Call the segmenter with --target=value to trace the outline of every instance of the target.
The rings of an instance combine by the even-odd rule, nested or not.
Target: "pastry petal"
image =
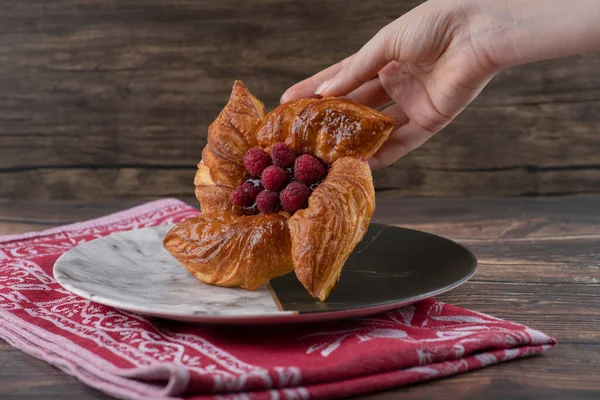
[[[247,176],[243,163],[244,155],[249,148],[256,146],[256,128],[265,116],[265,112],[263,104],[253,96],[241,81],[235,81],[230,98],[227,104],[213,123],[208,128],[208,142],[202,153],[202,159],[195,180],[197,197],[201,204],[203,212],[223,210],[231,210],[231,205],[228,198],[220,205],[213,201],[209,206],[202,205],[202,198],[217,198],[210,192],[214,190],[213,185],[223,188],[217,191],[224,193],[228,187],[231,191],[245,180]]]
[[[389,136],[392,130],[397,126],[397,122],[392,118],[370,108],[348,100],[339,98],[324,98],[309,103],[295,119],[289,136],[286,141],[298,154],[313,154],[329,164],[342,157],[352,157],[367,161],[376,152]]]
[[[302,98],[285,103],[277,107],[266,115],[264,119],[258,127],[256,132],[257,144],[268,152],[273,145],[278,142],[287,142],[291,135],[292,130],[292,126],[298,115],[303,112],[308,105],[313,102],[318,101],[318,99],[308,98]]]
[[[343,157],[333,163],[325,180],[315,189],[310,198],[308,208],[297,211],[288,221],[291,238],[291,249],[295,273],[300,281],[312,296],[322,301],[327,298],[338,282],[344,263],[366,232],[375,206],[375,194],[370,170],[366,162],[350,157]]]
[[[353,157],[365,160],[371,157],[389,136],[390,132],[398,125],[395,120],[377,111],[346,99],[338,98],[304,98],[282,104],[272,111],[268,113],[258,127],[256,132],[257,144],[262,148],[269,151],[272,145],[278,142],[284,142],[291,146],[298,154],[312,154],[322,159],[327,163],[331,163],[342,157]]]
[[[253,290],[265,284],[271,279],[289,272],[293,269],[291,254],[290,234],[286,225],[287,216],[282,214],[247,216],[233,215],[227,212],[212,214],[204,214],[179,223],[168,232],[163,242],[164,247],[193,275],[202,282],[221,286],[235,286],[249,290]]]

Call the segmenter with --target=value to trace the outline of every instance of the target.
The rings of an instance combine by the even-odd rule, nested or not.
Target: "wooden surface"
[[[205,142],[206,128],[226,102],[233,80],[241,79],[272,109],[282,92],[290,85],[351,54],[383,26],[421,2],[414,0],[390,1],[330,0],[283,1],[265,0],[212,1],[204,0],[40,0],[0,1],[0,198],[27,199],[96,199],[190,195],[195,166]],[[376,188],[406,195],[503,195],[600,193],[600,73],[600,55],[589,55],[522,66],[499,74],[476,101],[452,125],[420,149],[390,168],[375,173]]]
[[[451,199],[406,199],[389,195],[379,197],[374,220],[439,234],[456,240],[470,248],[478,257],[480,266],[476,274],[468,283],[438,298],[443,301],[525,324],[558,338],[559,346],[543,355],[499,365],[445,379],[384,392],[365,397],[372,400],[405,399],[503,399],[508,398],[531,399],[600,399],[600,253],[597,249],[600,238],[600,197],[559,198]],[[0,341],[0,399],[110,399],[50,366],[9,347]],[[100,202],[0,202],[0,234],[23,232],[96,217],[138,204],[138,199]]]

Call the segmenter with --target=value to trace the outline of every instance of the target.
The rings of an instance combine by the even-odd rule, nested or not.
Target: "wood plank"
[[[396,175],[411,172],[412,180],[406,182],[418,187],[429,182],[442,172],[455,173],[462,178],[450,183],[457,186],[467,173],[477,173],[476,177],[496,176],[498,180],[521,178],[523,186],[529,182],[528,177],[553,177],[553,172],[588,171],[600,168],[594,148],[598,143],[598,102],[536,104],[520,106],[469,107],[447,128],[428,142],[423,148],[412,153],[394,166],[377,172],[375,178],[378,187],[392,187]],[[28,124],[37,124],[29,127],[18,117],[18,129],[37,132],[34,138],[24,132],[9,130],[11,124],[4,126],[0,140],[0,170],[8,172],[14,170],[59,167],[105,167],[111,165],[147,167],[192,167],[198,162],[206,137],[206,129],[226,102],[228,95],[226,91],[218,95],[199,111],[190,105],[187,112],[194,115],[193,119],[184,115],[185,109],[175,107],[143,117],[144,126],[128,125],[127,120],[141,117],[123,115],[122,111],[114,110],[119,122],[105,123],[106,112],[92,119],[86,114],[71,117],[74,130],[82,124],[89,124],[84,137],[65,128],[53,129],[51,123],[40,119],[43,114]],[[162,114],[173,115],[171,124]],[[28,108],[25,103],[18,110]]]
[[[593,345],[578,345],[562,344],[543,355],[509,362],[441,380],[428,382],[364,397],[371,400],[406,399],[460,399],[469,400],[482,399],[486,400],[515,398],[522,399],[553,399],[562,400],[567,398],[588,399],[597,399],[600,383],[597,378],[600,367],[600,347]],[[565,371],[574,371],[566,374]]]
[[[542,241],[538,240],[511,242],[481,242],[464,240],[460,242],[469,248],[478,258],[480,265],[476,278],[479,279],[509,282],[568,283],[600,283],[600,253],[594,251],[600,239],[600,235],[587,239],[575,239]]]
[[[110,201],[106,200],[102,201],[91,201],[87,202],[73,201],[52,201],[48,202],[38,201],[16,201],[0,200],[0,223],[28,223],[48,225],[62,225],[100,217],[143,204],[152,199],[121,199]],[[190,197],[180,199],[193,206],[197,206],[197,199]]]
[[[386,192],[377,194],[377,207],[372,221],[412,228],[450,237],[456,240],[496,240],[538,238],[543,239],[574,237],[585,238],[600,234],[600,197],[522,198],[449,198],[439,199],[417,198],[403,198]],[[49,201],[34,200],[17,202],[6,200],[0,200],[0,221],[19,221],[46,224],[54,223],[63,224],[101,216],[129,208],[141,204],[151,199],[121,199],[112,200],[68,201],[61,200]],[[197,200],[192,196],[178,198],[197,208]]]
[[[376,210],[373,217],[374,221],[417,229],[461,240],[496,240],[538,238],[542,239],[563,238],[575,236],[585,238],[600,234],[600,199],[596,197],[526,198],[485,198],[479,197],[471,198],[418,199],[400,198],[396,194],[383,192],[378,194]]]
[[[491,219],[478,222],[451,222],[436,222],[432,221],[423,223],[396,223],[395,225],[437,234],[465,242],[484,242],[494,241],[503,242],[520,241],[529,242],[537,240],[542,241],[577,239],[595,239],[600,233],[600,226],[589,221],[566,221],[559,215],[555,217],[514,219]],[[522,235],[522,237],[513,237],[516,235]]]
[[[75,200],[114,199],[124,197],[136,197],[140,198],[193,195],[193,177],[196,170],[195,162],[186,167],[172,166],[119,166],[52,168],[45,167],[29,169],[0,170],[0,178],[3,183],[0,187],[0,198],[53,200],[58,199]],[[393,190],[396,195],[407,196],[453,196],[564,195],[600,193],[600,169],[560,171],[543,172],[531,174],[520,169],[508,171],[459,172],[453,171],[427,171],[422,169],[404,168],[402,159],[396,167],[390,167],[388,172],[376,174],[377,191],[386,191]]]
[[[0,50],[0,66],[8,95],[0,119],[7,134],[0,138],[2,166],[16,165],[9,150],[28,148],[17,164],[23,166],[52,166],[65,165],[148,164],[193,165],[199,157],[208,124],[214,119],[227,99],[233,80],[244,79],[259,97],[273,107],[287,86],[337,59],[344,57],[347,49],[355,49],[392,19],[388,3],[381,1],[370,4],[338,1],[325,4],[320,2],[276,4],[269,0],[213,2],[209,1],[147,2],[142,6],[137,1],[85,1],[72,8],[72,1],[61,0],[49,6],[42,1],[32,1],[20,6],[11,6],[0,18],[3,45]],[[399,5],[394,14],[409,10],[419,2],[411,1]],[[30,141],[32,135],[42,140]],[[307,40],[314,44],[309,47],[305,45]],[[353,32],[343,36],[339,32]]]
[[[553,283],[574,284],[596,284],[600,283],[600,273],[598,263],[590,264],[578,264],[539,262],[530,262],[503,260],[493,262],[481,257],[475,252],[478,257],[479,265],[476,273],[472,280],[484,282],[488,281],[497,282],[500,276],[502,282],[522,284],[534,283],[545,284]]]
[[[54,225],[38,224],[27,223],[13,222],[4,222],[0,220],[0,236],[5,235],[10,235],[42,230],[47,229]]]
[[[501,318],[517,322],[542,331],[556,338],[560,343],[579,343],[600,344],[600,304],[598,300],[598,285],[592,284],[561,284],[513,283],[501,282],[502,277],[499,273],[497,282],[484,282],[470,281],[455,289],[435,298],[447,303],[485,313]]]
[[[592,250],[597,246],[600,236],[594,238],[541,241],[537,240],[510,242],[475,241],[463,240],[458,241],[475,254],[478,260],[478,269],[473,279],[480,281],[486,281],[528,284],[526,283],[596,284],[600,283],[600,254]]]
[[[271,109],[288,86],[358,50],[379,28],[420,3],[416,0],[403,0],[390,7],[388,0],[276,2],[269,0],[233,1],[149,1],[121,0],[52,1],[33,0],[5,5],[0,20],[0,153],[0,198],[85,199],[138,196],[190,195],[190,177],[205,142],[207,127],[226,101],[233,79],[243,79]],[[600,55],[594,54],[532,64],[501,72],[481,95],[453,124],[423,147],[386,170],[375,173],[375,182],[378,189],[394,190],[403,196],[565,194],[600,193],[600,168],[595,150],[600,145],[598,105],[600,101]]]
[[[374,173],[377,190],[393,191],[398,195],[416,197],[471,196],[538,196],[581,195],[596,194],[600,192],[600,169],[596,166],[583,170],[576,168],[567,171],[531,172],[520,166],[506,170],[476,170],[468,171],[446,170],[431,170],[410,165],[409,157],[417,156],[412,154],[383,170]]]
[[[0,187],[0,198],[14,198],[19,197],[30,200],[81,199],[89,200],[140,197],[145,199],[172,196],[190,196],[194,193],[193,179],[195,172],[195,168],[75,168],[61,169],[49,168],[26,170],[15,172],[0,172],[0,179],[3,183]]]
[[[562,168],[570,168],[598,167],[598,158],[588,146],[597,141],[597,122],[600,118],[595,111],[599,107],[600,97],[595,100],[576,102],[535,103],[511,106],[478,106],[479,100],[469,107],[421,151],[414,154],[408,161],[422,162],[430,171],[439,169],[457,172],[504,172],[518,170],[530,174],[546,172]]]
[[[69,399],[106,400],[113,398],[87,386],[56,368],[42,361],[36,359],[16,349],[0,347],[0,392],[0,396],[3,400],[14,399],[22,400],[35,398],[36,400],[49,399]],[[1,344],[7,345],[4,341],[0,340]]]
[[[593,55],[582,55],[529,64],[506,70],[496,75],[481,95],[473,103],[473,107],[518,106],[542,106],[552,103],[573,103],[595,101],[600,100],[600,76],[589,73],[600,68],[600,57]]]

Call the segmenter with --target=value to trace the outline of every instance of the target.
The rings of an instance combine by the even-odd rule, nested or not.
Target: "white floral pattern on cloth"
[[[57,284],[51,273],[54,262],[62,253],[79,244],[114,232],[178,222],[198,214],[197,210],[177,200],[168,199],[153,202],[102,218],[35,233],[0,237],[0,336],[16,348],[54,365],[91,386],[116,397],[128,399],[290,399],[329,398],[353,395],[453,374],[503,361],[541,352],[555,345],[554,339],[527,327],[431,300],[426,301],[394,311],[358,320],[341,322],[334,327],[312,327],[285,329],[250,328],[244,329],[209,328],[151,319],[91,302],[70,293]]]

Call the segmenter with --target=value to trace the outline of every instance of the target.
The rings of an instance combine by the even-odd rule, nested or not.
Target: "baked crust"
[[[164,246],[191,273],[202,282],[223,286],[237,286],[251,290],[293,269],[300,281],[311,295],[323,301],[327,298],[337,283],[345,261],[366,232],[375,206],[375,199],[371,173],[366,161],[376,152],[396,126],[395,120],[367,107],[342,98],[301,99],[282,104],[266,115],[263,104],[253,96],[242,82],[236,80],[229,101],[208,130],[208,139],[194,179],[195,192],[204,214],[178,224],[165,237]],[[311,194],[308,208],[298,211],[292,216],[282,211],[276,214],[248,216],[230,201],[231,192],[249,178],[243,163],[245,153],[252,147],[259,147],[268,152],[276,142],[285,142],[298,154],[312,154],[330,165],[327,177]]]
[[[211,214],[204,214],[187,220],[177,225],[169,231],[164,240],[164,246],[191,274],[204,283],[230,287],[234,286],[249,290],[253,290],[265,284],[271,279],[289,272],[293,270],[290,235],[287,226],[288,216],[281,214],[248,216],[244,215],[236,215],[226,212]]]
[[[292,258],[296,275],[307,291],[320,300],[325,300],[336,286],[346,260],[367,231],[371,217],[375,208],[375,195],[370,168],[365,161],[349,157],[343,157],[333,163],[325,180],[310,195],[308,208],[297,211],[290,219],[288,224],[290,229]]]

